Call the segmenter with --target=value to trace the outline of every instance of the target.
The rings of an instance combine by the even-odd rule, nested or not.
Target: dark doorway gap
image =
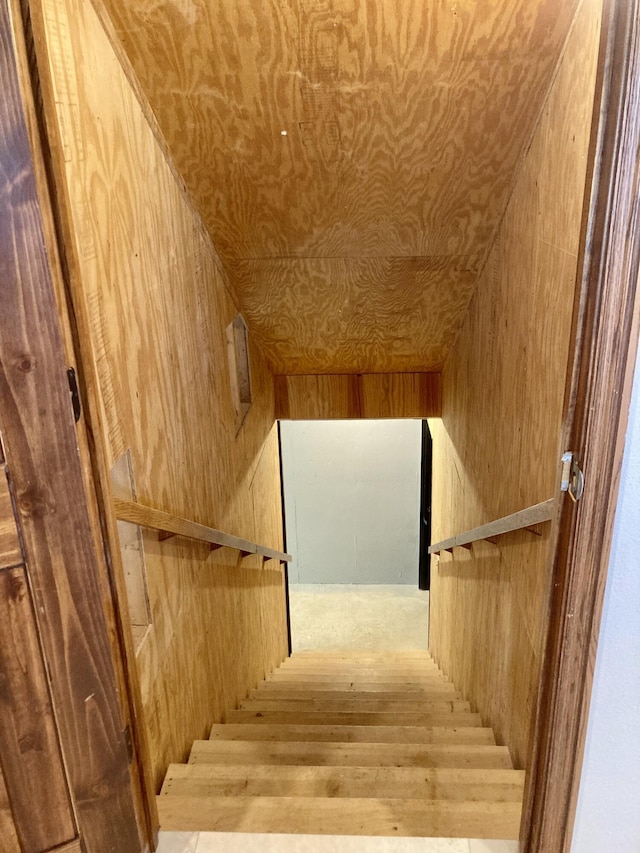
[[[287,553],[287,528],[284,489],[283,464],[282,457],[281,423],[279,419],[277,423],[279,468],[280,480],[281,507],[283,534],[283,550]],[[288,651],[289,657],[292,653],[292,641],[289,588],[288,562],[283,564],[284,575],[285,597],[287,632]]]
[[[430,590],[431,575],[430,560],[428,549],[431,544],[432,498],[432,465],[433,447],[432,438],[427,420],[422,420],[421,486],[420,507],[420,534],[419,557],[419,590]]]

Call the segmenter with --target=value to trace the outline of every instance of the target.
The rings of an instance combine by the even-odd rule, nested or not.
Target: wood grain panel
[[[274,377],[276,416],[281,419],[344,419],[359,418],[361,413],[360,389],[358,375],[346,375],[284,376],[278,375]]]
[[[412,0],[284,0],[196,3],[104,0],[185,180],[227,268],[257,339],[268,351],[272,366],[280,373],[358,372],[439,369],[463,316],[479,259],[485,254],[507,202],[514,170],[532,129],[576,4],[551,0],[461,0],[453,5]]]
[[[437,417],[441,412],[441,378],[439,373],[400,373],[398,374],[378,374],[362,375],[361,382],[362,416],[366,418],[418,418]]]
[[[117,528],[129,615],[134,637],[137,645],[146,632],[150,619],[143,543],[140,527],[136,524],[118,519]],[[136,499],[135,485],[131,465],[130,452],[125,452],[110,470],[110,495],[115,500],[119,499],[130,502]]]
[[[0,569],[16,566],[24,561],[11,499],[6,469],[0,465]]]
[[[454,7],[405,0],[401,2],[289,0],[259,4],[243,0],[230,7],[220,0],[204,5],[137,0],[128,4],[106,3],[183,174],[224,258],[259,258],[295,255],[341,257],[458,255],[490,238],[509,189],[509,178],[541,102],[543,87],[571,17],[573,4],[544,0],[511,3],[507,10],[496,0],[464,0]]]
[[[107,470],[130,447],[138,501],[282,551],[282,525],[272,376],[258,349],[250,342],[253,404],[238,432],[227,365],[225,329],[238,312],[213,246],[165,155],[147,104],[140,97],[89,0],[44,0],[33,5],[43,38],[43,87],[61,215],[66,232],[72,297],[80,325],[82,354],[107,450]],[[192,741],[200,736],[286,655],[286,628],[282,571],[271,562],[262,570],[262,558],[254,555],[240,564],[240,556],[176,538],[159,543],[155,532],[143,534],[151,624],[137,652],[144,720],[149,736],[153,779],[158,786],[168,763],[181,760]]]
[[[22,853],[19,840],[17,835],[15,823],[9,800],[5,782],[1,766],[0,769],[0,853]]]
[[[24,853],[37,853],[72,840],[77,835],[73,814],[40,644],[25,567],[0,571],[0,680],[3,689],[0,694],[0,764],[11,793],[11,807]],[[34,809],[34,802],[47,803],[47,808]]]
[[[443,421],[434,421],[434,540],[444,539],[541,501],[554,494],[560,456],[559,436],[580,234],[601,11],[599,0],[588,0],[582,6],[531,145],[519,171],[512,196],[460,334],[443,371]],[[458,549],[433,561],[431,649],[437,662],[494,728],[498,742],[508,744],[516,767],[527,767],[537,696],[543,639],[546,623],[547,557],[549,530],[537,538],[524,531],[506,534],[494,544],[478,541],[470,552]]]
[[[417,418],[438,417],[441,412],[441,382],[439,373],[411,373],[405,374],[335,375],[315,375],[275,376],[276,416],[281,419],[298,419],[307,420],[367,418]]]
[[[125,741],[118,700],[100,579],[103,567],[93,539],[67,377],[67,367],[45,240],[35,173],[24,112],[8,5],[0,3],[0,76],[4,84],[0,112],[0,208],[0,260],[3,306],[0,316],[0,408],[4,448],[29,569],[29,587],[33,592],[41,641],[77,823],[87,849],[116,849],[133,852],[139,848]]]
[[[244,260],[226,260],[225,264],[256,339],[266,353],[275,372],[295,374],[436,371],[440,369],[459,329],[479,271],[479,258],[475,256],[456,257],[342,258],[299,258]]]

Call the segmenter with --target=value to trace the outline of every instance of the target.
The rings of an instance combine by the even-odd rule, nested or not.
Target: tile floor
[[[293,650],[320,648],[426,649],[428,641],[428,594],[408,585],[387,586],[341,585],[290,585]],[[413,838],[398,838],[194,832],[161,832],[158,853],[518,853],[518,842],[459,839]]]
[[[157,853],[518,853],[518,842],[438,838],[384,838],[341,836],[317,836],[311,835],[299,836],[271,834],[215,833],[161,832]]]

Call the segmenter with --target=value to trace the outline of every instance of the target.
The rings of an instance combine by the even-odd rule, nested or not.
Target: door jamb
[[[571,449],[584,473],[586,486],[583,498],[575,505],[564,495],[558,500],[550,550],[550,613],[532,755],[525,796],[521,835],[522,853],[567,853],[570,847],[581,773],[586,730],[623,449],[638,333],[636,293],[640,253],[640,178],[638,156],[640,134],[640,0],[605,0],[581,247],[572,336],[575,346],[569,362],[564,408],[561,451]]]
[[[106,484],[108,480],[98,405],[95,400],[95,379],[92,385],[92,364],[87,364],[86,354],[80,340],[82,336],[81,319],[75,310],[70,288],[73,242],[65,228],[65,221],[57,195],[54,167],[42,101],[43,96],[34,19],[30,0],[0,0],[6,3],[12,14],[16,54],[21,64],[20,75],[22,106],[28,132],[38,200],[39,213],[44,225],[44,242],[48,258],[57,309],[56,319],[63,337],[66,360],[74,365],[82,417],[76,426],[76,441],[85,478],[84,501],[94,524],[94,539],[99,565],[102,605],[107,616],[107,630],[111,657],[116,677],[116,690],[125,728],[123,734],[128,755],[134,805],[140,836],[146,849],[154,849],[159,828],[154,786],[150,771],[149,748],[133,642],[124,592],[125,584],[115,518],[110,510],[110,493]]]
[[[619,475],[624,426],[637,328],[633,321],[640,246],[637,157],[640,117],[639,0],[611,0],[605,2],[602,50],[598,78],[596,119],[598,124],[591,151],[589,216],[583,234],[580,263],[581,279],[574,322],[575,348],[565,406],[563,449],[572,448],[584,469],[588,489],[578,505],[561,500],[554,528],[553,595],[531,769],[527,788],[523,826],[523,852],[568,851],[577,796],[597,641]]]
[[[49,227],[49,200],[43,191],[40,152],[33,130],[33,104],[20,16],[13,0],[0,0],[0,60],[4,73],[2,144],[3,177],[0,194],[3,222],[0,256],[3,311],[0,315],[0,392],[3,444],[10,473],[14,508],[20,520],[21,540],[34,602],[39,640],[47,672],[70,791],[74,804],[79,837],[70,843],[76,848],[139,850],[141,840],[136,815],[122,710],[118,699],[114,650],[110,642],[110,623],[103,585],[106,568],[93,520],[93,493],[84,475],[81,442],[71,403],[64,321],[57,299]],[[21,714],[37,713],[37,708],[23,708]]]

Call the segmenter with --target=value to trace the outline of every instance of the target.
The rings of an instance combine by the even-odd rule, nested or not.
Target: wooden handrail
[[[550,520],[552,516],[555,500],[548,500],[481,526],[467,531],[458,535],[431,545],[428,550],[429,554],[438,553],[442,551],[450,551],[457,546],[468,547],[474,542],[480,540],[490,540],[500,535],[520,529],[525,529]]]
[[[282,563],[291,562],[291,555],[252,542],[197,523],[136,502],[113,498],[113,504],[116,516],[120,520],[157,530],[167,538],[171,536],[181,536],[209,543],[212,548],[228,547],[239,551],[245,556],[256,554],[268,559],[275,559]]]

